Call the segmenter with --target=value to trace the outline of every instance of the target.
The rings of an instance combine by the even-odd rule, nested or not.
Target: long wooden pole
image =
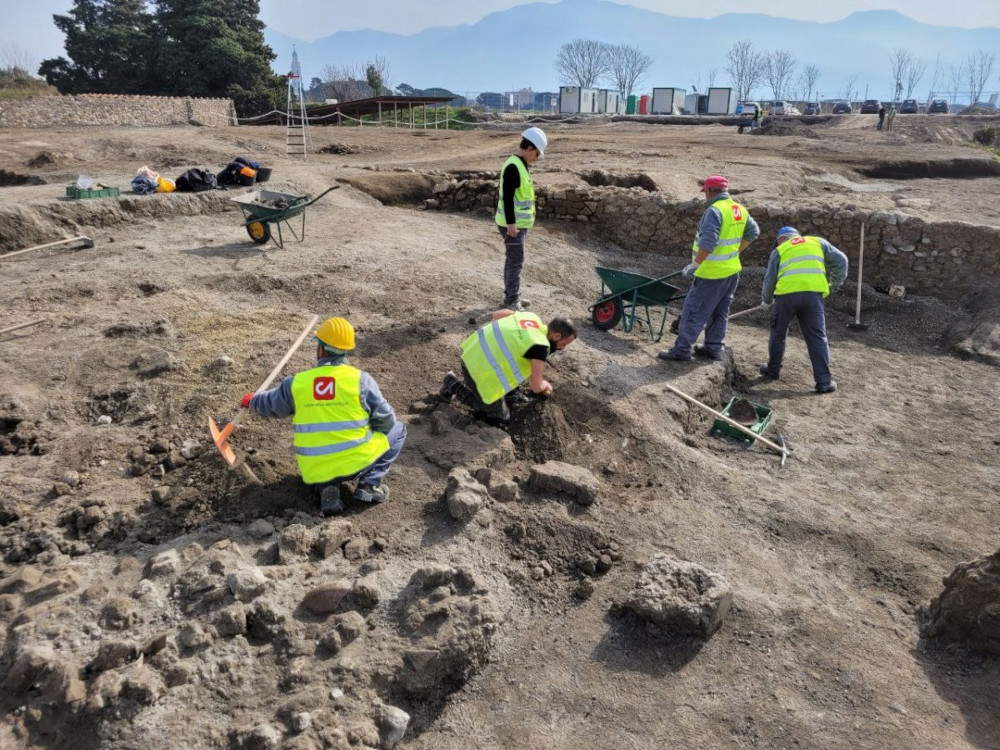
[[[858,274],[856,300],[856,305],[855,324],[860,324],[861,320],[860,315],[861,311],[864,250],[865,232],[866,226],[864,222],[861,224],[860,235]]]
[[[32,326],[45,322],[48,318],[42,318],[1,329],[0,330],[0,335],[1,335]]]
[[[86,248],[94,247],[94,243],[92,239],[86,236],[77,236],[30,247],[1,255],[0,260],[2,260],[32,251],[64,244],[76,241],[84,241]]]
[[[757,306],[729,315],[727,319],[731,321],[735,319],[766,308],[771,306],[766,304],[762,304]]]
[[[741,424],[683,392],[668,383],[664,383],[665,387],[676,395],[708,412],[714,416],[746,434],[750,437],[760,441],[783,456],[787,455],[791,451],[787,448],[782,447],[758,434]]]

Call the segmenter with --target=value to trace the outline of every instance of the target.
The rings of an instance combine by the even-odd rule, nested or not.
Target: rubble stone
[[[258,567],[244,567],[228,574],[226,580],[228,589],[238,601],[248,602],[261,595],[267,590],[269,583],[268,579]]]
[[[224,609],[219,614],[216,621],[216,628],[220,635],[225,637],[229,637],[244,633],[246,632],[247,624],[246,611],[242,603],[238,602]]]
[[[410,720],[410,715],[401,709],[384,703],[379,709],[377,721],[381,746],[384,750],[391,750],[401,741],[407,730]]]
[[[641,618],[670,633],[691,634],[707,638],[720,627],[732,604],[732,591],[727,581],[722,577],[696,564],[676,559],[660,552],[644,567],[637,585],[623,604]]]
[[[917,612],[921,637],[961,643],[973,649],[1000,656],[1000,550],[992,554],[959,564],[942,582],[944,587],[941,593]]]
[[[532,466],[528,484],[534,492],[562,494],[569,497],[581,505],[590,506],[597,498],[600,485],[595,476],[586,468],[558,461],[549,461],[543,464]]]
[[[488,490],[473,477],[468,470],[459,466],[451,471],[448,477],[445,493],[445,500],[449,515],[458,520],[466,520],[472,518],[486,503],[488,499]]]
[[[351,583],[345,579],[340,579],[316,587],[306,594],[302,602],[302,606],[311,613],[317,615],[327,614],[335,611],[339,606],[341,602],[352,590]]]

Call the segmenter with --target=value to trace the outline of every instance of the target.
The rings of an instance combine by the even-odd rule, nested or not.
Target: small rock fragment
[[[710,636],[720,627],[732,604],[732,591],[727,581],[722,577],[696,564],[676,559],[660,553],[655,555],[642,571],[637,585],[629,595],[624,605],[638,616],[671,633],[691,634],[706,638]]]
[[[354,561],[362,559],[367,552],[369,546],[367,540],[363,537],[353,537],[344,544],[343,550],[344,556],[347,560]]]
[[[327,614],[336,610],[342,601],[352,590],[351,583],[345,579],[340,579],[316,587],[306,594],[302,602],[302,606],[311,613],[317,615]]]
[[[449,473],[445,495],[445,502],[449,513],[455,520],[466,520],[472,518],[479,510],[483,508],[488,498],[488,492],[486,488],[472,477],[468,470],[458,466]]]
[[[244,567],[230,573],[225,580],[229,590],[238,601],[249,602],[264,593],[270,582],[260,569],[256,567]]]
[[[529,478],[529,486],[534,492],[562,494],[582,505],[589,506],[597,499],[600,485],[595,476],[586,468],[558,461],[549,461],[543,464],[533,466]]]
[[[174,549],[170,549],[156,555],[149,560],[146,567],[146,577],[160,577],[177,575],[180,565],[180,557],[178,551]]]
[[[220,612],[216,621],[216,628],[220,635],[224,637],[230,637],[241,634],[246,632],[247,626],[246,612],[242,603],[238,602],[224,609]]]
[[[492,482],[489,487],[489,494],[499,502],[505,503],[518,501],[520,497],[520,490],[518,484],[510,480],[501,480]]]
[[[407,730],[410,720],[409,714],[397,707],[385,704],[380,707],[377,720],[381,747],[385,750],[391,750],[401,741]]]
[[[275,530],[274,525],[265,519],[258,518],[249,525],[246,530],[249,535],[254,538],[259,539],[265,538],[271,536]]]

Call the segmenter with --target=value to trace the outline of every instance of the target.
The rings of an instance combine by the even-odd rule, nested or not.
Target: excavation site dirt
[[[894,133],[877,132],[873,117],[854,116],[752,136],[730,127],[611,123],[548,126],[550,149],[532,171],[539,194],[539,223],[528,235],[522,294],[542,320],[569,315],[581,335],[545,368],[554,394],[516,405],[508,430],[480,422],[462,405],[437,398],[444,374],[460,368],[459,344],[502,306],[504,250],[493,220],[497,169],[519,142],[517,125],[472,131],[316,127],[308,161],[285,157],[285,131],[278,127],[0,130],[0,253],[83,234],[94,247],[56,246],[0,259],[0,329],[40,320],[0,338],[0,748],[133,750],[148,747],[316,750],[320,748],[1000,748],[1000,566],[998,551],[1000,336],[1000,194],[994,156],[971,140],[981,118],[900,116]],[[671,303],[660,343],[644,328],[599,330],[589,312],[601,293],[595,265],[660,277],[684,267],[702,207],[697,179],[721,172],[764,230],[747,252],[733,311],[759,306],[764,268],[780,224],[826,236],[852,259],[849,282],[826,301],[836,394],[817,395],[804,342],[793,325],[780,380],[763,381],[770,318],[764,309],[731,321],[722,361],[662,362],[681,301]],[[388,501],[325,519],[295,465],[290,421],[246,415],[230,441],[262,484],[228,468],[209,436],[208,419],[231,421],[313,315],[347,317],[358,332],[352,363],[371,374],[407,429],[407,442],[387,479]],[[310,196],[340,186],[306,210],[305,240],[255,245],[233,198],[254,188],[72,201],[61,196],[80,174],[124,188],[143,164],[171,176],[193,166],[217,170],[238,155],[271,167],[270,190]],[[670,389],[719,410],[735,396],[771,410],[765,439],[784,442],[790,455],[712,432],[714,418]],[[860,331],[854,326],[861,225],[866,233]],[[313,367],[315,348],[308,342],[293,355],[283,375]]]

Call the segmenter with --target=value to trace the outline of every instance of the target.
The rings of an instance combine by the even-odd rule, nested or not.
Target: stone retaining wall
[[[162,126],[191,124],[209,126],[223,126],[235,124],[235,111],[231,99],[83,94],[84,95],[43,96],[20,100],[0,101],[0,127],[121,126]]]
[[[818,204],[783,207],[744,201],[761,228],[762,238],[745,252],[745,264],[765,266],[778,227],[791,224],[805,234],[821,235],[849,255],[855,276],[861,224],[866,224],[864,281],[874,286],[903,285],[912,293],[954,297],[987,285],[1000,285],[1000,228],[975,225],[963,222],[929,222],[904,214],[832,207]],[[561,220],[588,224],[600,235],[623,248],[675,256],[688,254],[704,205],[700,200],[675,201],[660,193],[635,188],[583,187],[552,189],[536,186],[539,218],[543,220]],[[425,207],[442,210],[474,210],[491,216],[496,210],[496,181],[475,178],[439,183]]]

